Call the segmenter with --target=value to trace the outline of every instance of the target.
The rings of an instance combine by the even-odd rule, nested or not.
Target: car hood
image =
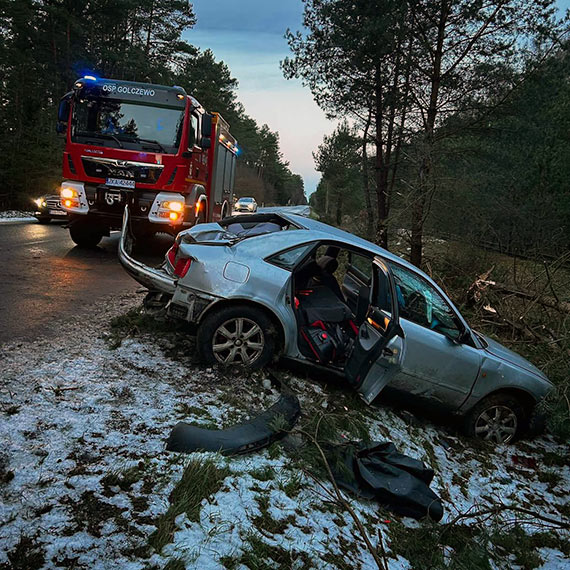
[[[523,357],[507,348],[498,342],[487,336],[481,335],[488,345],[485,350],[492,355],[517,366],[540,377],[541,379],[548,380],[548,379],[543,372]]]

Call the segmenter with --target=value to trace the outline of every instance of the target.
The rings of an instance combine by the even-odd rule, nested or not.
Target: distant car
[[[118,255],[125,269],[164,303],[170,316],[197,324],[197,347],[206,362],[260,368],[279,355],[338,373],[370,404],[388,383],[392,388],[463,416],[468,434],[497,443],[507,443],[525,430],[538,404],[553,386],[538,368],[497,342],[471,329],[447,295],[430,277],[411,264],[375,244],[312,219],[278,212],[229,217],[218,223],[201,224],[180,233],[160,269],[151,268],[131,258],[127,253],[128,213],[126,209]]]
[[[49,223],[52,219],[63,220],[67,220],[67,213],[61,206],[59,193],[55,195],[49,195],[32,200],[36,206],[36,209],[34,215],[40,223]]]
[[[252,197],[242,197],[236,202],[233,209],[234,213],[241,212],[251,212],[253,213],[257,211],[257,204],[256,200]]]

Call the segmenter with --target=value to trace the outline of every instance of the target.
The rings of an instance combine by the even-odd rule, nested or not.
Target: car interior
[[[295,269],[293,275],[294,303],[299,332],[298,339],[299,349],[303,355],[324,365],[343,367],[359,327],[364,320],[368,309],[372,270],[372,258],[360,255],[350,250],[331,245],[321,245],[313,250]],[[354,266],[356,254],[359,258],[358,263],[367,269],[367,273]]]

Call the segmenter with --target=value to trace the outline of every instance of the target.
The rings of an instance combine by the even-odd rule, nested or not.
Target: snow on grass
[[[104,307],[83,321],[62,326],[61,339],[3,346],[0,367],[0,530],[0,563],[23,567],[128,568],[161,568],[174,559],[189,568],[376,568],[350,516],[331,500],[332,483],[317,484],[309,474],[313,466],[297,458],[295,438],[250,456],[228,459],[212,453],[182,455],[164,451],[165,438],[179,419],[207,426],[227,427],[272,404],[279,395],[266,385],[264,374],[248,375],[196,366],[191,349],[179,339],[155,332],[124,339],[116,349],[110,349],[108,322],[112,314],[138,302],[133,295],[115,306]],[[435,527],[390,514],[375,503],[348,497],[376,545],[380,530],[391,569],[419,568],[415,553],[403,554],[405,538],[425,527],[431,535],[462,511],[501,503],[520,505],[557,520],[567,517],[570,474],[565,448],[546,438],[493,449],[473,445],[451,429],[416,420],[394,408],[361,406],[348,390],[301,378],[276,370],[298,394],[303,408],[302,427],[319,413],[339,417],[350,409],[367,424],[372,440],[392,440],[400,451],[427,462],[436,472],[432,488],[444,499],[445,519]],[[184,473],[193,475],[188,485],[201,486],[199,461],[218,469],[222,479],[213,495],[206,494],[197,508],[172,502],[185,495],[181,483]],[[535,550],[544,570],[560,568],[565,555],[550,541]],[[158,549],[149,546],[161,521],[166,529]],[[438,546],[450,561],[455,549]],[[537,530],[530,522],[524,527],[531,533]],[[517,567],[516,558],[509,558],[509,566]],[[492,561],[488,568],[503,567]]]

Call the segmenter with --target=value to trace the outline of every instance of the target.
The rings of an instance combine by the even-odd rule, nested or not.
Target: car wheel
[[[79,247],[92,248],[98,245],[104,234],[102,230],[98,227],[83,223],[72,223],[69,229],[71,238]]]
[[[203,359],[209,364],[240,365],[253,369],[259,369],[269,363],[273,356],[275,347],[274,334],[274,328],[269,318],[260,310],[253,307],[240,305],[223,308],[208,315],[200,325],[197,337],[197,345]]]
[[[465,418],[466,431],[469,436],[496,443],[510,443],[515,440],[522,430],[526,417],[525,409],[519,399],[514,396],[506,394],[496,394],[485,398],[475,405]]]

